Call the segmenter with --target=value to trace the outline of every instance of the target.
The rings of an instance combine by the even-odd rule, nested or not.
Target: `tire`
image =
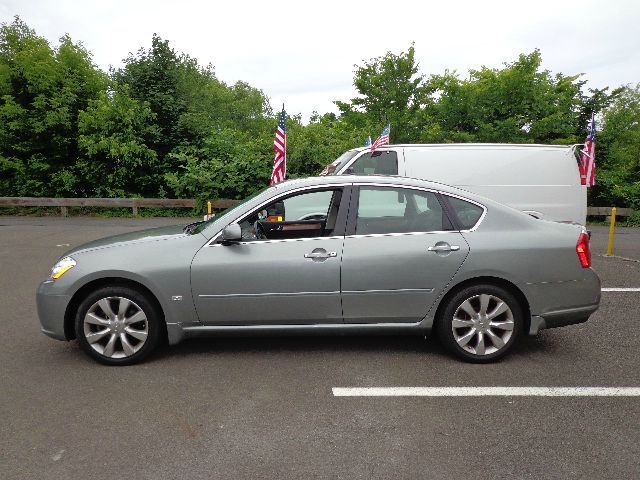
[[[130,365],[140,362],[154,351],[159,344],[163,330],[163,322],[161,313],[153,300],[139,291],[129,287],[113,285],[100,288],[89,294],[80,304],[76,314],[75,323],[76,336],[82,349],[91,357],[101,363],[109,365]]]
[[[520,337],[524,323],[522,309],[516,298],[506,289],[490,284],[480,284],[467,287],[455,293],[447,300],[437,320],[436,327],[437,334],[443,346],[459,358],[472,363],[487,363],[500,359],[508,353]]]

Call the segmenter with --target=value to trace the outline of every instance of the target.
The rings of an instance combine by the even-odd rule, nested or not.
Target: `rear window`
[[[457,217],[457,218],[463,229],[467,230],[472,228],[476,225],[483,213],[484,209],[476,204],[457,198],[447,196],[447,198]]]

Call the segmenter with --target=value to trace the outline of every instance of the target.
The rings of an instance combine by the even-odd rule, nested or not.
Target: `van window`
[[[440,231],[453,229],[434,193],[410,189],[362,187],[360,189],[356,227],[356,234],[360,235]]]
[[[359,157],[344,173],[346,174],[367,175],[398,175],[398,161],[396,152],[384,150],[385,151],[368,152]]]
[[[484,212],[483,208],[477,205],[454,197],[446,196],[457,217],[463,229],[470,229],[474,227]]]

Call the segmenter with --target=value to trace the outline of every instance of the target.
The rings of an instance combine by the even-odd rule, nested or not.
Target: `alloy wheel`
[[[117,296],[103,298],[95,302],[88,310],[84,317],[83,324],[84,335],[91,348],[104,357],[116,359],[129,357],[137,352],[144,346],[149,334],[149,326],[146,314],[137,304],[128,298]]]
[[[452,330],[455,341],[464,350],[472,354],[480,356],[488,355],[497,352],[505,347],[512,335],[515,327],[513,312],[505,301],[495,295],[485,294],[479,294],[471,297],[462,302],[457,308],[452,319]]]

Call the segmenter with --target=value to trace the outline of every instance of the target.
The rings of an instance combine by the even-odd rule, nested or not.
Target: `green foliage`
[[[597,137],[597,184],[592,193],[592,199],[595,204],[606,205],[624,206],[640,210],[640,83],[633,87],[628,85],[621,90],[609,108],[605,110],[602,117],[604,127]]]
[[[145,144],[145,139],[154,139],[160,136],[157,126],[153,123],[155,116],[146,102],[142,103],[130,97],[128,86],[116,84],[113,90],[90,102],[86,110],[80,113],[78,145],[82,155],[74,167],[76,183],[74,190],[87,196],[108,197],[121,197],[134,195],[147,196],[156,195],[158,179],[154,176],[157,162],[157,153]]]
[[[269,184],[273,155],[273,136],[278,116],[262,91],[242,81],[229,86],[217,78],[212,65],[202,66],[195,59],[174,50],[167,41],[154,34],[150,47],[129,55],[122,68],[105,73],[98,69],[83,46],[64,35],[54,47],[17,18],[0,26],[0,196],[166,196],[193,197],[204,203],[207,199],[244,197]],[[375,137],[387,123],[391,124],[391,143],[488,142],[567,144],[583,142],[592,112],[605,124],[597,142],[598,162],[597,187],[590,191],[590,201],[600,205],[630,206],[640,210],[640,86],[615,89],[588,89],[582,77],[541,70],[541,53],[536,50],[498,68],[481,67],[462,79],[455,71],[427,76],[421,73],[412,44],[406,52],[388,53],[355,66],[354,83],[358,95],[349,101],[335,101],[341,115],[315,113],[305,126],[298,115],[287,117],[288,177],[314,175],[348,149],[361,146],[368,135]]]
[[[345,121],[357,128],[367,127],[376,132],[381,131],[385,125],[391,123],[394,143],[406,143],[414,141],[419,133],[420,111],[428,100],[422,76],[418,74],[419,67],[415,60],[415,52],[413,44],[408,50],[397,55],[389,52],[384,56],[372,59],[361,66],[356,66],[354,77],[354,84],[360,96],[348,103],[335,101]]]
[[[0,195],[32,195],[55,196],[59,194],[57,187],[69,184],[69,176],[65,171],[72,167],[78,157],[77,139],[78,135],[78,114],[106,88],[107,77],[93,65],[90,55],[81,44],[74,44],[68,36],[62,37],[57,48],[53,48],[17,17],[11,24],[3,24],[0,28],[0,175]]]

